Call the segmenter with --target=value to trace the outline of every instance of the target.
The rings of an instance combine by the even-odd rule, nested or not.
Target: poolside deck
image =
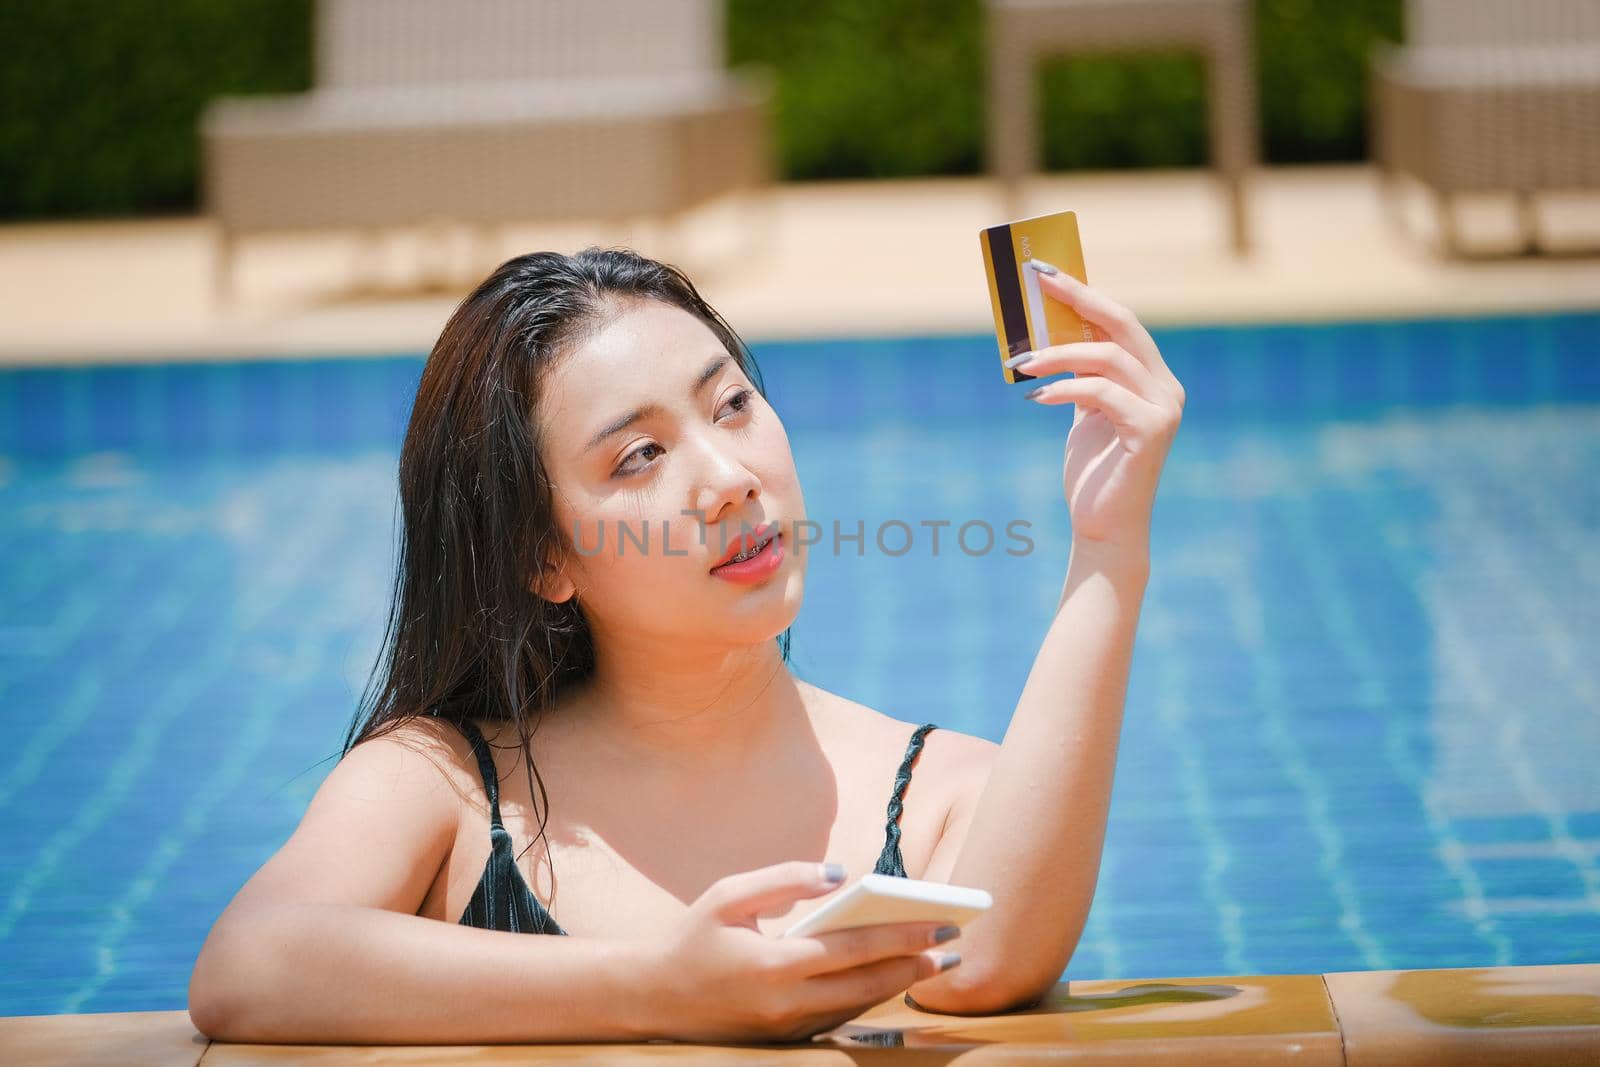
[[[912,1010],[896,996],[813,1042],[751,1046],[676,1043],[467,1046],[294,1046],[209,1042],[182,1011],[0,1018],[0,1053],[9,1064],[147,1065],[151,1067],[243,1067],[274,1063],[364,1064],[376,1061],[423,1064],[560,1062],[607,1064],[665,1062],[752,1064],[989,1064],[1084,1062],[1111,1064],[1261,1065],[1282,1063],[1398,1067],[1469,1062],[1482,1067],[1536,1063],[1549,1067],[1600,1062],[1600,965],[1560,965],[1471,970],[1358,972],[1327,974],[1060,983],[1037,1008],[991,1017],[946,1016]]]
[[[709,299],[747,339],[984,331],[991,327],[976,238],[980,227],[1009,217],[999,186],[984,177],[779,185],[755,204],[716,203],[688,215],[666,242],[658,229],[590,224],[508,227],[485,241],[451,228],[392,232],[366,242],[348,231],[267,235],[242,242],[233,304],[213,300],[214,234],[199,218],[0,226],[0,363],[129,360],[426,351],[458,298],[495,263],[518,252],[621,243],[685,266]],[[1590,248],[1586,253],[1450,261],[1430,246],[1433,220],[1421,190],[1409,189],[1403,206],[1412,230],[1401,233],[1388,220],[1371,167],[1263,167],[1252,186],[1255,252],[1239,259],[1228,251],[1221,194],[1208,170],[1040,176],[1026,188],[1023,214],[1078,210],[1090,280],[1134,309],[1147,324],[1452,314],[1600,306],[1600,197],[1547,198],[1540,209],[1551,247]],[[1468,240],[1490,249],[1515,240],[1512,205],[1486,196],[1467,204],[1462,228]],[[763,250],[740,257],[741,239]]]

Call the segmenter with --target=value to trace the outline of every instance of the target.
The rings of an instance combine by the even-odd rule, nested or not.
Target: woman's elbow
[[[1011,965],[986,966],[974,960],[976,965],[968,972],[966,962],[946,973],[923,981],[911,987],[904,997],[907,1005],[928,1012],[959,1015],[993,1015],[1034,1007],[1046,997],[1060,980],[1061,966],[1036,973],[1032,969]]]
[[[209,965],[203,952],[195,963],[194,973],[189,975],[189,1020],[195,1028],[212,1040],[225,1041],[229,1039],[231,1009],[229,996],[214,967]]]
[[[226,1025],[223,1017],[214,1002],[198,997],[191,987],[187,1007],[187,1013],[195,1030],[210,1040],[226,1040]]]
[[[259,984],[263,962],[257,954],[254,968],[243,966],[242,961],[250,957],[241,954],[237,944],[229,940],[220,928],[214,927],[198,955],[189,981],[187,993],[187,1011],[194,1028],[210,1039],[231,1041],[240,1040],[241,1012],[241,977],[246,971],[254,970]]]

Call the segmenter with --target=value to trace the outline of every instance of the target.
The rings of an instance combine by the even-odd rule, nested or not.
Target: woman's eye
[[[613,471],[614,476],[625,477],[642,471],[647,464],[632,467],[628,466],[637,458],[641,459],[653,451],[659,453],[662,447],[652,441],[628,453]],[[726,405],[732,407],[736,414],[749,411],[754,395],[753,389],[741,388],[726,401]]]
[[[738,405],[733,409],[737,412],[743,412],[748,410],[753,399],[753,391],[747,388],[741,388],[731,396],[727,403],[731,405]]]
[[[639,447],[628,454],[614,471],[614,475],[623,476],[636,472],[642,468],[629,469],[628,464],[636,457],[641,457],[652,450],[660,451],[660,446],[652,442]]]

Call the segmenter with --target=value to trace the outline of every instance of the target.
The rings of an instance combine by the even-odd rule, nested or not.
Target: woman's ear
[[[528,587],[532,593],[551,603],[563,603],[576,597],[576,586],[567,574],[564,564],[558,559],[551,558],[546,560],[542,566],[536,570],[530,579]]]
[[[576,596],[576,587],[566,575],[564,570],[556,569],[536,573],[529,583],[530,592],[552,603],[562,603]]]

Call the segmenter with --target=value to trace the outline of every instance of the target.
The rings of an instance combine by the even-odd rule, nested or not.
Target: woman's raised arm
[[[968,813],[936,849],[926,878],[989,890],[995,906],[963,927],[963,967],[912,986],[908,993],[921,1008],[963,1014],[1003,1011],[1033,1003],[1055,983],[1075,950],[1087,920],[1100,866],[1137,622],[1149,573],[1150,522],[1159,475],[1181,419],[1185,391],[1163,360],[1152,338],[1130,311],[1066,273],[1045,265],[1039,279],[1044,292],[1073,306],[1101,338],[1045,348],[1019,364],[1033,377],[1073,371],[1077,376],[1041,384],[1026,396],[1040,403],[1076,405],[1063,463],[1063,484],[1072,524],[1072,546],[1062,595],[979,797],[957,807]]]

